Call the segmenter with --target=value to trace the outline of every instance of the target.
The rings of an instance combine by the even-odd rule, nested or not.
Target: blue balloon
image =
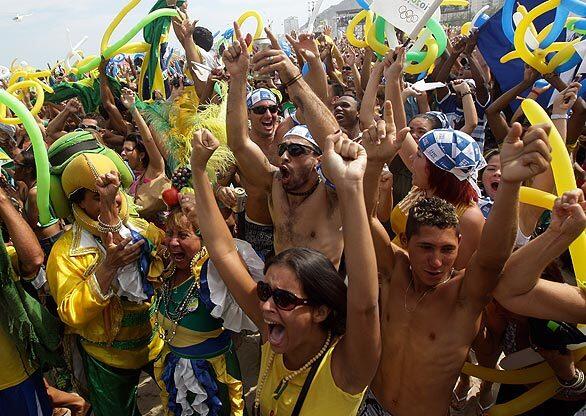
[[[555,72],[559,74],[560,74],[569,70],[573,68],[581,62],[582,60],[581,56],[577,53],[574,53],[570,59],[568,61],[561,65],[556,68]]]
[[[220,33],[220,31],[216,31],[213,35],[213,38],[216,38]]]
[[[582,0],[562,0],[560,6],[562,6],[572,12],[578,16],[582,16],[582,17],[586,16],[586,3]]]
[[[514,42],[513,13],[514,13],[515,0],[505,0],[502,10],[501,21],[503,32],[507,38],[512,45]]]
[[[281,48],[285,53],[288,57],[290,57],[292,52],[291,47],[287,41],[282,39],[283,40],[279,40],[279,44]]]
[[[540,44],[540,48],[544,49],[551,45],[554,41],[555,42],[564,29],[567,18],[568,18],[569,12],[561,3],[560,5],[556,10],[555,19],[554,17],[553,25],[551,29],[545,38]]]
[[[547,86],[548,84],[549,86],[549,82],[544,79],[540,79],[536,80],[533,86],[535,88],[542,88]]]
[[[365,10],[369,10],[370,9],[370,5],[365,1],[367,0],[356,0],[357,4]]]
[[[490,16],[485,13],[482,13],[478,18],[475,23],[475,27],[478,28],[479,28],[485,24],[490,18]]]
[[[304,76],[304,77],[309,73],[310,67],[308,63],[306,62],[305,62],[302,68],[302,76]]]
[[[226,39],[231,39],[233,36],[234,31],[233,28],[229,28],[231,29],[228,29],[224,32],[223,37]]]

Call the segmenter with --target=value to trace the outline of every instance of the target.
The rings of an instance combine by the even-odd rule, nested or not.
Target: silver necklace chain
[[[429,293],[445,283],[451,279],[454,273],[454,268],[451,272],[447,278],[436,285],[426,290],[417,300],[414,307],[412,309],[408,308],[407,301],[409,290],[413,287],[414,279],[415,278],[411,277],[408,287],[405,292],[404,299],[404,307],[407,312],[411,313],[415,312],[417,308],[420,303],[427,295]]]

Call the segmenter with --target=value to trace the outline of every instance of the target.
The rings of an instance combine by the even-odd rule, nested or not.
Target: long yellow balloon
[[[36,103],[30,111],[31,114],[36,115],[40,110],[44,102],[44,91],[40,83],[34,80],[26,80],[24,81],[18,82],[8,87],[6,90],[7,93],[12,93],[17,90],[25,88],[33,88],[37,91]],[[7,124],[15,125],[23,123],[21,119],[17,117],[7,117],[6,105],[0,103],[0,122]]]
[[[548,124],[550,128],[549,141],[552,148],[552,170],[556,186],[557,194],[559,195],[577,188],[576,182],[571,161],[564,142],[559,133],[543,108],[533,100],[525,99],[521,104],[523,111],[532,125],[541,124]],[[570,253],[572,258],[576,279],[579,286],[586,290],[586,233],[582,233],[570,246]]]
[[[238,25],[241,27],[246,20],[251,17],[255,19],[257,23],[256,30],[253,39],[257,39],[261,38],[264,28],[264,24],[263,20],[259,12],[252,10],[250,10],[243,13],[237,20]],[[251,52],[253,46],[252,42],[248,47],[248,51]]]
[[[366,48],[368,45],[366,39],[362,39],[360,40],[356,38],[355,31],[356,26],[363,20],[365,21],[364,26],[364,30],[365,38],[369,30],[372,25],[372,18],[373,14],[368,10],[362,10],[354,16],[348,25],[346,32],[346,36],[349,43],[353,46],[361,48]]]
[[[417,74],[428,70],[432,66],[436,59],[439,52],[439,48],[437,43],[431,35],[426,41],[427,52],[424,59],[420,63],[412,65],[411,64],[406,66],[405,71],[410,74]]]
[[[139,4],[141,0],[131,0],[116,16],[107,28],[102,38],[100,49],[100,53],[104,54],[104,51],[108,48],[108,44],[111,36],[114,31],[127,14],[135,7]]]

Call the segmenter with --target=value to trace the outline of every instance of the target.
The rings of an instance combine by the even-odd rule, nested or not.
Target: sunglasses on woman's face
[[[262,281],[257,283],[257,296],[262,302],[266,302],[272,297],[275,304],[279,309],[286,311],[290,311],[301,305],[309,305],[310,301],[306,299],[302,299],[290,292],[282,289],[274,289],[268,284]]]
[[[268,109],[271,114],[276,114],[278,110],[278,106],[277,105],[274,105],[270,106],[262,106],[252,107],[251,110],[254,114],[259,115],[264,115]]]
[[[291,143],[283,142],[278,145],[278,156],[282,156],[286,150],[291,157],[298,157],[302,155],[308,154],[310,152],[315,150],[308,146],[303,145],[296,143]]]

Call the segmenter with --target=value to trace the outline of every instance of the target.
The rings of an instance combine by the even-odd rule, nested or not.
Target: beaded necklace
[[[289,382],[298,375],[309,369],[319,358],[325,354],[330,345],[332,335],[330,331],[328,331],[328,335],[326,341],[318,353],[299,369],[291,372],[282,379],[273,393],[273,399],[278,400],[286,389]],[[276,354],[271,350],[269,358],[268,357],[266,368],[255,392],[254,407],[254,415],[259,416],[260,402],[261,394],[275,359]]]
[[[194,300],[199,299],[200,280],[199,276],[194,276],[194,270],[197,264],[207,253],[205,247],[195,255],[190,263],[191,277],[191,284],[185,295],[173,313],[170,309],[170,305],[172,301],[172,276],[162,284],[159,294],[155,310],[158,312],[162,301],[165,304],[164,316],[173,322],[170,329],[164,329],[158,318],[158,314],[155,314],[155,321],[154,326],[160,337],[164,342],[169,343],[174,339],[179,322],[193,310],[188,307]],[[171,271],[175,272],[175,266]]]

